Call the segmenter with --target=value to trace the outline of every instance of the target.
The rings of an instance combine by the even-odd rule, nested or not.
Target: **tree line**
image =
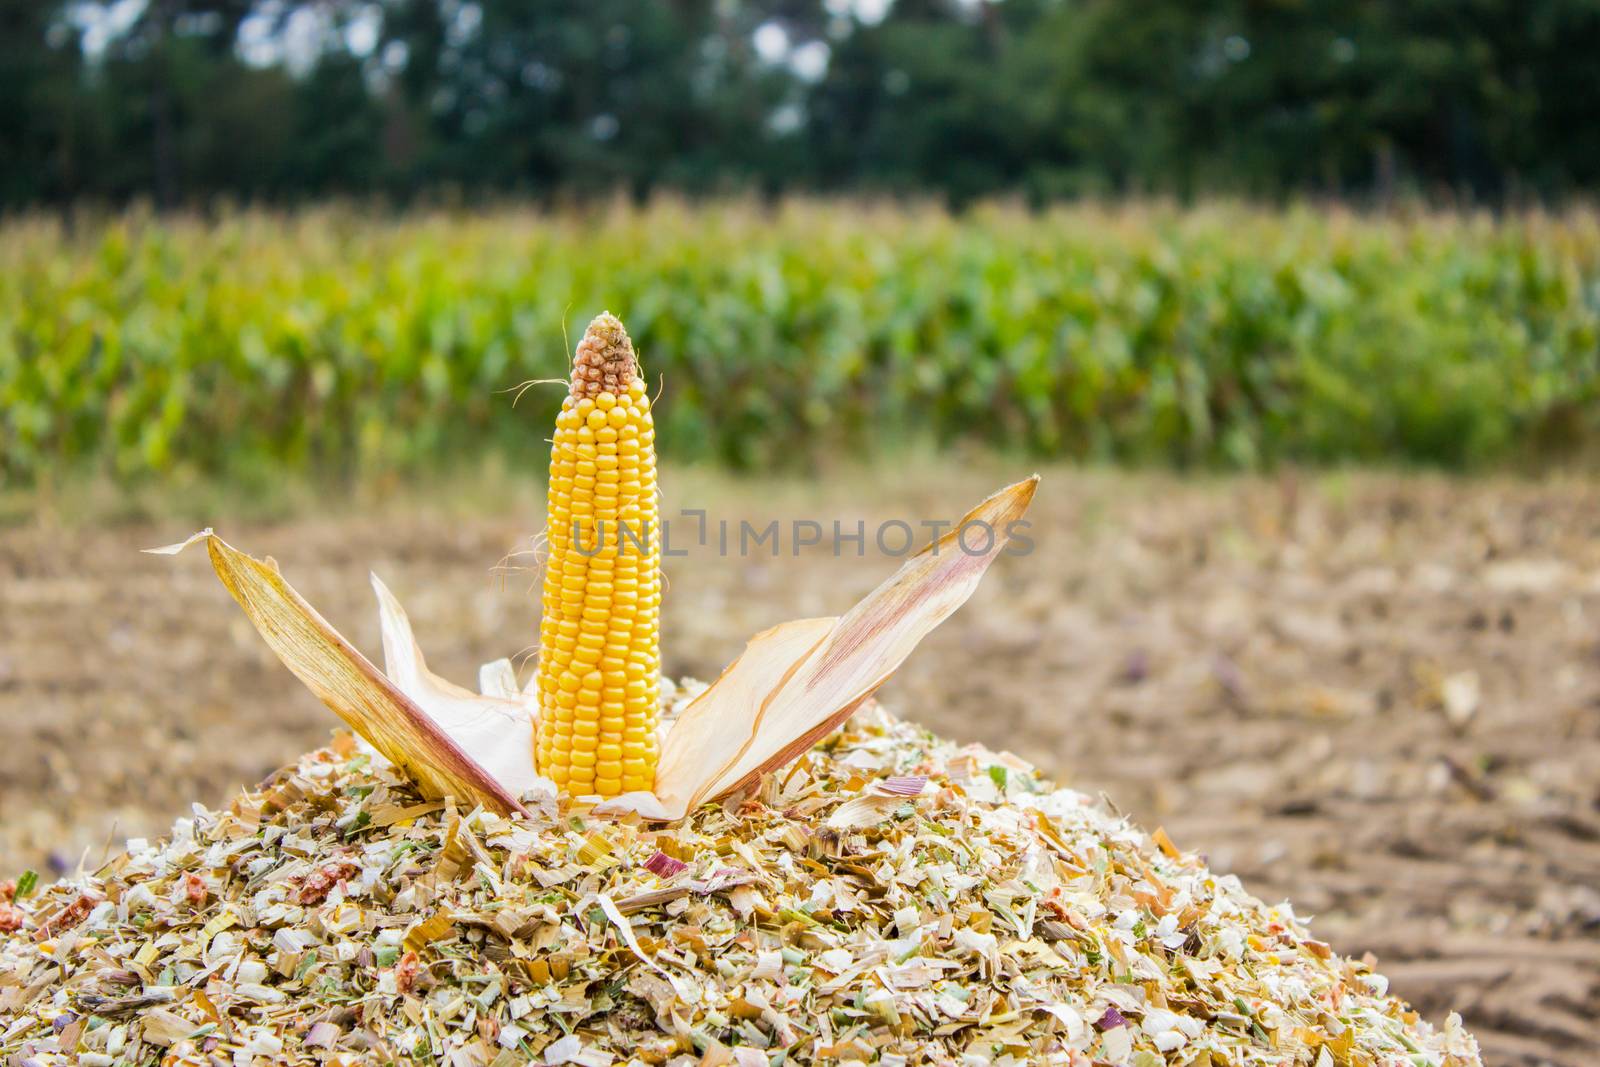
[[[0,208],[145,200],[167,208],[222,198],[273,204],[320,197],[580,196],[673,189],[690,193],[813,191],[934,195],[958,204],[1000,194],[1042,201],[1090,194],[1389,197],[1400,191],[1486,202],[1580,196],[1600,183],[1600,2],[1590,0],[974,0],[119,0],[0,0]]]

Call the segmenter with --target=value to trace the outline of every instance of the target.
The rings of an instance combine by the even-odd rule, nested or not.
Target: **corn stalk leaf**
[[[348,642],[287,583],[272,560],[257,560],[235,549],[208,529],[180,544],[150,551],[171,555],[200,540],[205,542],[215,572],[269,646],[296,677],[367,742],[411,776],[426,795],[437,798],[448,795],[501,812],[525,810],[516,795],[469,754],[454,736]],[[531,768],[531,745],[525,740],[518,746]],[[414,666],[426,673],[418,653]]]

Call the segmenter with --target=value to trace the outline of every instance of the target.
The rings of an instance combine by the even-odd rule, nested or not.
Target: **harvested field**
[[[1458,1008],[1494,1065],[1590,1064],[1597,1050],[1593,1021],[1600,1008],[1600,485],[1350,476],[1183,482],[1170,477],[1049,471],[1032,512],[1033,553],[1000,561],[971,603],[923,646],[884,692],[885,703],[947,735],[1014,750],[1078,789],[1101,790],[1148,828],[1158,825],[1269,900],[1284,896],[1343,952],[1375,951],[1398,991],[1436,1021]],[[62,525],[47,518],[0,532],[0,719],[9,729],[0,757],[0,876],[30,865],[67,871],[127,836],[159,833],[195,799],[215,803],[326,738],[333,719],[276,663],[196,554],[170,560],[133,551],[187,535],[190,525]],[[879,522],[946,519],[1016,471],[953,474],[915,467],[888,477],[840,476],[823,489],[795,484],[737,483],[668,472],[664,514],[704,507],[713,526],[702,548],[688,519],[671,536],[689,555],[667,559],[666,669],[710,677],[759,626],[845,607],[891,569],[872,544]],[[436,670],[467,682],[480,662],[534,641],[531,575],[492,573],[493,563],[525,544],[541,510],[532,493],[503,508],[426,509],[407,499],[337,518],[216,526],[239,547],[276,557],[297,588],[372,655],[379,643],[366,570],[376,570],[405,602]],[[790,554],[794,520],[854,526],[866,521],[866,553],[828,542]],[[737,522],[780,520],[778,559],[767,544],[739,553]],[[718,519],[732,523],[728,559],[718,553]]]

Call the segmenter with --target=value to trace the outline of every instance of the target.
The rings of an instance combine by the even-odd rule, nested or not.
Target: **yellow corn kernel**
[[[630,340],[617,318],[605,313],[591,323],[577,349],[570,391],[556,420],[547,503],[548,555],[537,687],[542,708],[534,754],[540,771],[570,792],[609,795],[653,788],[657,752],[660,562],[653,420]]]

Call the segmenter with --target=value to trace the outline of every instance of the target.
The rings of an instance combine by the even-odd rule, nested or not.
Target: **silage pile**
[[[1140,831],[1080,793],[1054,787],[1013,756],[952,744],[871,707],[754,795],[668,826],[596,817],[548,803],[517,819],[430,801],[344,737],[217,812],[197,807],[164,844],[136,843],[96,873],[0,904],[0,924],[18,927],[0,943],[0,1055],[7,1064],[196,1062],[785,1064],[1307,1065],[1311,1067],[1467,1067],[1480,1064],[1476,1044],[1453,1016],[1436,1031],[1388,994],[1385,979],[1312,938],[1287,905],[1267,906],[1166,839]]]

